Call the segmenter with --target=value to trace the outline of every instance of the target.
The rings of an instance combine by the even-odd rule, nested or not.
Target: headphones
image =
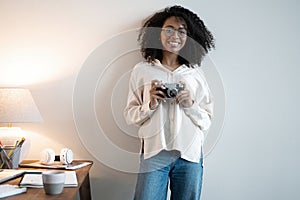
[[[50,165],[54,163],[54,161],[60,161],[62,165],[63,164],[66,165],[72,163],[73,159],[73,153],[71,149],[67,148],[65,148],[61,149],[60,155],[56,156],[54,150],[50,148],[49,148],[42,150],[40,162],[45,165]]]

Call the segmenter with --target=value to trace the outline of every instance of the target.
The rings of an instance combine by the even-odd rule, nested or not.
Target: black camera
[[[162,91],[165,95],[166,98],[172,98],[176,97],[179,92],[183,90],[184,90],[184,86],[180,83],[164,83],[158,82],[160,83],[155,83],[162,86],[164,88],[158,88],[156,89]]]

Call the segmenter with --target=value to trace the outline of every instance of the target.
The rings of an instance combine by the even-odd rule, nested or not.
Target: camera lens
[[[171,99],[172,98],[176,97],[178,92],[177,91],[176,89],[171,89],[169,90],[168,91],[168,95]]]

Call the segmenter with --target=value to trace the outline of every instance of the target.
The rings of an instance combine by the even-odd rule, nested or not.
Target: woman
[[[214,40],[212,35],[198,16],[189,10],[180,6],[172,6],[156,13],[145,22],[140,32],[139,39],[142,54],[145,60],[134,67],[130,78],[128,99],[124,114],[128,124],[134,124],[139,126],[139,135],[142,144],[140,170],[137,181],[135,195],[135,200],[166,200],[168,184],[170,179],[171,199],[181,199],[196,200],[200,199],[203,172],[202,163],[202,146],[204,138],[203,131],[208,129],[211,123],[213,103],[209,88],[202,71],[200,67],[202,59],[209,50],[214,47]]]

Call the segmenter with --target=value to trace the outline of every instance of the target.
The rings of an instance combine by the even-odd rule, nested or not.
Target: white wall
[[[300,44],[298,37],[300,33],[299,16],[300,2],[291,0],[275,0],[251,1],[239,0],[219,1],[215,0],[207,1],[161,1],[157,0],[147,1],[95,1],[71,0],[55,1],[51,0],[37,1],[32,0],[22,1],[1,0],[0,8],[0,86],[22,86],[30,89],[44,119],[44,124],[18,124],[29,133],[31,148],[27,158],[36,159],[45,147],[52,147],[58,152],[64,145],[73,149],[76,159],[91,159],[95,161],[91,174],[93,198],[107,200],[132,199],[136,175],[117,170],[100,161],[95,152],[86,145],[82,132],[78,133],[74,122],[72,105],[74,88],[77,76],[91,54],[112,37],[124,31],[140,26],[141,20],[156,10],[177,2],[199,13],[213,33],[216,39],[216,50],[210,54],[223,79],[226,97],[226,116],[222,136],[213,151],[205,159],[205,179],[202,198],[210,200],[228,199],[232,200],[269,199],[276,200],[287,199],[291,200],[300,198],[298,181],[300,177],[299,169],[300,161],[297,150],[300,145],[300,139],[297,119],[299,111],[299,83],[300,62],[297,56]],[[138,140],[118,135],[121,131],[101,113],[107,102],[95,108],[99,119],[104,120],[107,129],[112,129],[111,141],[127,151],[135,152],[138,148]],[[116,162],[115,155],[105,149],[106,142],[98,141],[102,146],[92,146],[102,154]],[[125,64],[127,68],[138,59],[134,54]],[[97,91],[98,98],[102,101],[101,91]],[[105,112],[111,115],[111,110],[107,106]],[[122,166],[122,163],[109,163],[115,165]],[[103,66],[99,66],[99,70],[103,70]],[[87,123],[91,119],[85,118]],[[120,98],[120,104],[124,99]],[[86,133],[87,137],[92,133]]]

